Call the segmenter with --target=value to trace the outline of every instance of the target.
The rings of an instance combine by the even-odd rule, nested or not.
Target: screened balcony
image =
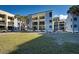
[[[39,30],[42,31],[46,30],[45,29],[45,26],[39,26]]]
[[[8,17],[8,22],[14,22],[14,18],[9,16]]]
[[[37,20],[39,18],[37,17],[33,17],[32,20]]]
[[[38,25],[38,22],[33,22],[33,25]]]
[[[14,22],[8,22],[8,26],[14,26]]]
[[[0,14],[0,18],[5,18],[5,15],[4,14]]]
[[[39,16],[39,19],[45,19],[45,16]]]
[[[39,22],[39,25],[45,25],[45,23],[46,22],[43,21]]]
[[[5,30],[5,26],[0,26],[0,31],[3,30]]]
[[[5,26],[6,25],[5,21],[0,21],[0,26]]]

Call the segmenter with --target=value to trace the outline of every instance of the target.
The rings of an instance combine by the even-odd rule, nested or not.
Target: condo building
[[[68,13],[68,16],[65,23],[66,27],[65,25],[66,29],[66,31],[69,32],[79,32],[79,16],[76,16],[78,15]]]
[[[16,15],[6,12],[7,11],[4,11],[0,10],[0,31],[14,31],[16,26],[17,27],[18,27],[18,23],[17,18],[16,20],[14,16]]]
[[[53,20],[53,30],[54,32],[61,31],[65,31],[65,23],[62,19],[61,21],[59,17],[55,17]]]
[[[34,14],[30,14],[29,17],[29,26],[28,24],[29,28],[33,31],[39,31],[48,32],[52,32],[52,11],[51,10],[49,11],[39,12]]]

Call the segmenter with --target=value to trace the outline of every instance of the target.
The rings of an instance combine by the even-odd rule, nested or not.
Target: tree
[[[67,12],[67,13],[74,14],[79,16],[79,5],[74,5],[76,6],[71,6]]]
[[[15,17],[16,18],[21,21],[25,22],[27,20],[27,16],[23,16],[16,14]]]
[[[54,16],[53,21],[59,21],[60,20],[59,17],[55,17]]]
[[[19,21],[21,17],[19,16],[21,15],[16,14],[15,17],[15,19],[16,17]]]
[[[23,16],[16,14],[15,17],[16,18],[20,21],[22,22],[21,27],[24,31],[26,25],[27,26],[28,26],[29,20],[28,16]]]

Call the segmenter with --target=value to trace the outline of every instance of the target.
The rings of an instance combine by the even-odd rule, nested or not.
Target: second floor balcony
[[[8,22],[14,22],[14,20],[8,19]]]
[[[14,26],[14,22],[8,22],[8,26]]]
[[[0,26],[5,26],[7,24],[3,21],[0,21]]]

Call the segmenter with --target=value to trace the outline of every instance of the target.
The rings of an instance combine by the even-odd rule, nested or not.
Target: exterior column
[[[5,15],[6,24],[5,28],[6,26],[6,31],[8,31],[8,17],[9,16]]]
[[[55,31],[55,22],[53,20],[53,31]]]
[[[59,20],[58,22],[58,31],[59,29]]]
[[[39,31],[39,15],[38,18],[38,24],[37,31]]]
[[[29,17],[29,26],[30,30],[33,30],[33,24],[31,23],[33,23],[31,14]]]
[[[74,22],[72,18],[72,31],[74,34]],[[74,15],[71,16],[74,17]]]

